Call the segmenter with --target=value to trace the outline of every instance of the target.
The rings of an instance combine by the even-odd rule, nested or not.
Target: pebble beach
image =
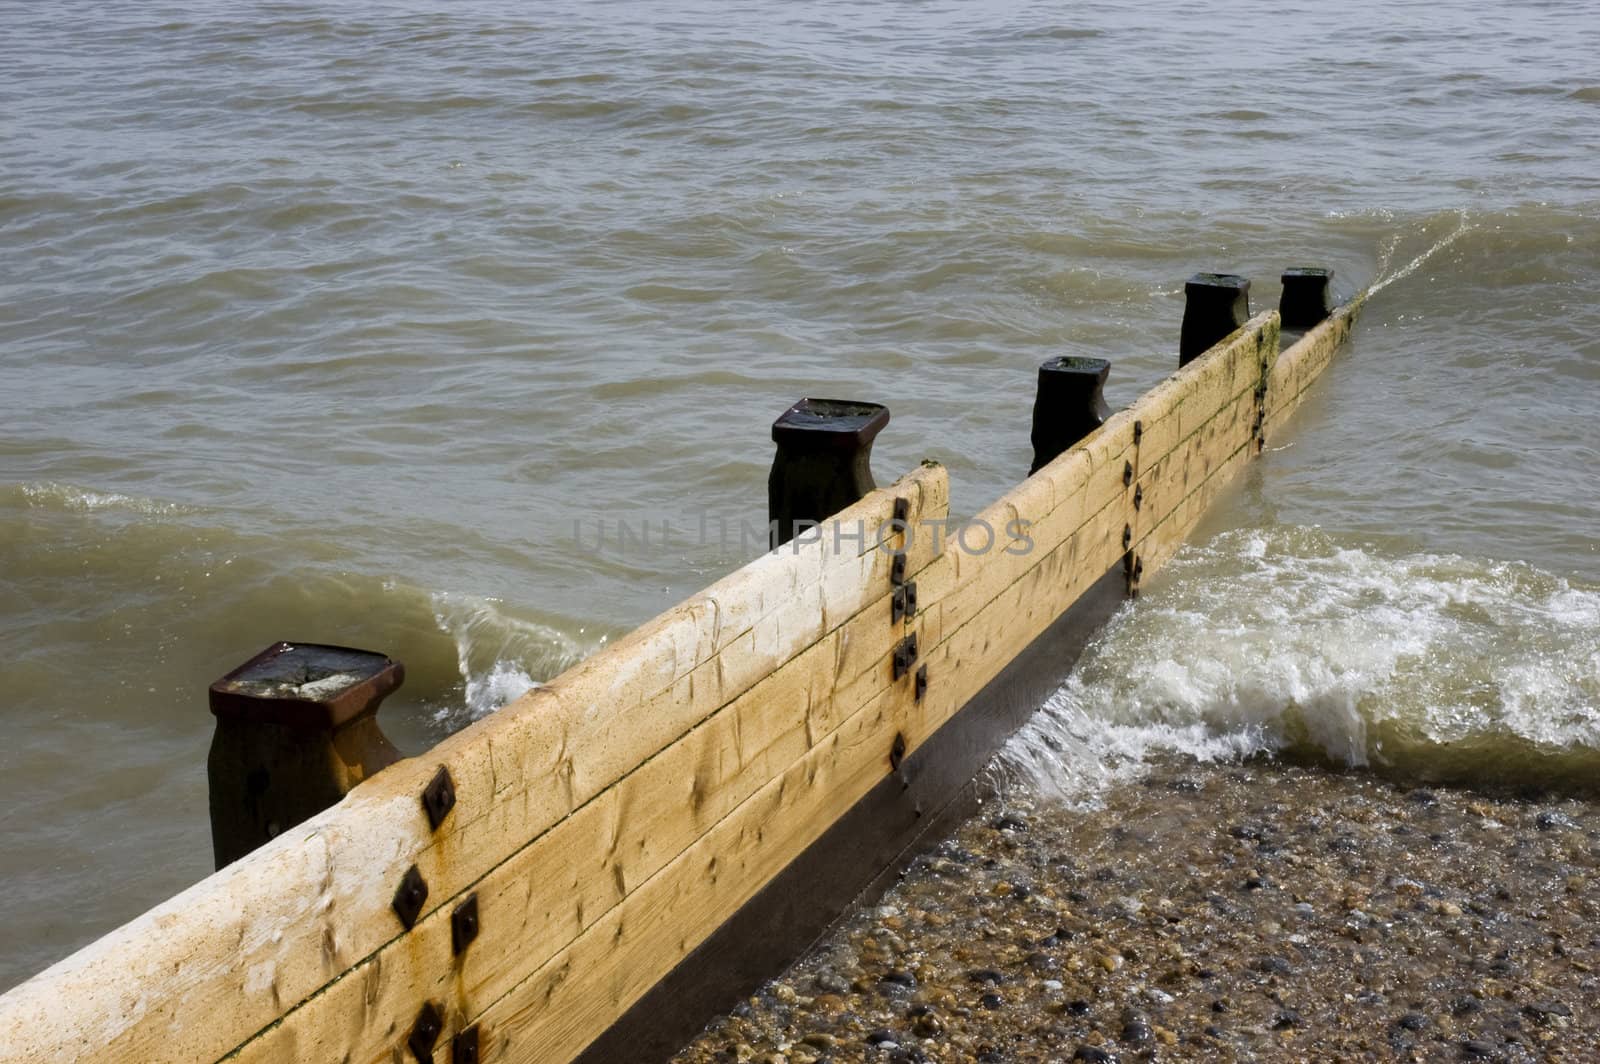
[[[1600,973],[1600,808],[1582,799],[1549,794],[1410,786],[1364,772],[1334,771],[1259,758],[1230,765],[1161,760],[1141,779],[1114,786],[1090,809],[1023,795],[996,801],[921,859],[874,905],[858,908],[790,969],[708,1028],[676,1058],[678,1064],[819,1064],[824,1061],[942,1062],[1419,1060],[1580,1061],[1600,1059]]]

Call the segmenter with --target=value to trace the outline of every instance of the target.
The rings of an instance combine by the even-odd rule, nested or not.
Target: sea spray
[[[605,642],[604,636],[586,640],[583,628],[574,636],[549,625],[513,615],[498,599],[441,593],[434,596],[435,615],[440,629],[454,640],[462,685],[462,701],[444,704],[435,710],[435,721],[455,730],[505,705],[584,658]]]
[[[1178,556],[1154,588],[1111,621],[1073,676],[1008,745],[999,759],[1003,775],[1070,801],[1090,801],[1112,781],[1138,773],[1155,754],[1169,752],[1206,760],[1271,751],[1297,760],[1369,768],[1408,779],[1528,783],[1586,788],[1600,759],[1600,590],[1523,564],[1432,553],[1393,555],[1372,544],[1343,541],[1316,528],[1280,527],[1229,532]]]

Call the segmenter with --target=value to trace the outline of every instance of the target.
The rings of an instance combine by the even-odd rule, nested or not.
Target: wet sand
[[[788,972],[706,1030],[677,1061],[812,1064],[823,1061],[1081,1061],[1600,1060],[1600,878],[1600,807],[1577,799],[1400,786],[1369,775],[1255,762],[1242,766],[1163,765],[1147,779],[1113,788],[1099,810],[1077,811],[1040,800],[1018,800],[976,818],[917,864],[877,905],[852,914]]]

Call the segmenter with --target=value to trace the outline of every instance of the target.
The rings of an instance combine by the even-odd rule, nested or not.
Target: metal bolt
[[[460,955],[479,934],[478,904],[476,894],[472,894],[456,908],[451,915],[452,946],[453,954]]]
[[[416,865],[412,865],[403,876],[392,902],[392,907],[405,929],[410,930],[414,925],[428,897],[429,888]]]
[[[443,1018],[434,1002],[428,1001],[421,1008],[407,1042],[409,1048],[419,1064],[432,1064],[432,1051],[437,1042],[443,1026]]]
[[[1122,537],[1122,544],[1125,550],[1131,545],[1132,539],[1132,535],[1131,525],[1126,525]]]
[[[1131,484],[1134,476],[1134,469],[1131,461],[1125,461],[1125,466],[1123,476],[1123,482],[1126,487]]]
[[[892,585],[898,586],[905,583],[907,563],[906,556],[903,552],[894,554],[892,561],[890,577]]]
[[[1143,495],[1141,486],[1136,488],[1133,500],[1134,509],[1137,511],[1141,509]]]
[[[473,1025],[458,1033],[452,1041],[451,1052],[451,1064],[478,1064],[480,1057],[480,1029],[478,1025]]]
[[[421,800],[432,830],[437,830],[445,818],[455,805],[456,797],[453,781],[446,767],[442,765],[421,794]]]
[[[915,674],[914,685],[914,699],[920,702],[926,693],[928,684],[928,672],[926,663],[918,668]]]

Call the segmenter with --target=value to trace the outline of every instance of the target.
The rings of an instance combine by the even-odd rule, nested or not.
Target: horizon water
[[[1591,787],[1600,758],[1600,173],[1600,23],[1584,5],[1157,3],[1066,9],[1039,3],[630,4],[358,3],[6,4],[0,49],[0,413],[0,990],[16,983],[209,873],[206,685],[281,638],[368,646],[405,662],[408,679],[379,715],[397,745],[414,755],[748,560],[756,547],[695,534],[701,522],[764,525],[770,421],[803,394],[879,400],[893,411],[873,457],[882,484],[929,456],[950,467],[954,513],[972,513],[1025,476],[1035,367],[1062,353],[1111,358],[1110,403],[1122,406],[1174,369],[1184,278],[1201,269],[1247,274],[1256,308],[1274,305],[1283,268],[1329,265],[1342,295],[1379,283],[1347,347],[1303,408],[1000,759],[1023,787],[1084,803],[1157,757],[1280,757],[1426,780]],[[649,520],[682,531],[645,551],[595,531]]]

